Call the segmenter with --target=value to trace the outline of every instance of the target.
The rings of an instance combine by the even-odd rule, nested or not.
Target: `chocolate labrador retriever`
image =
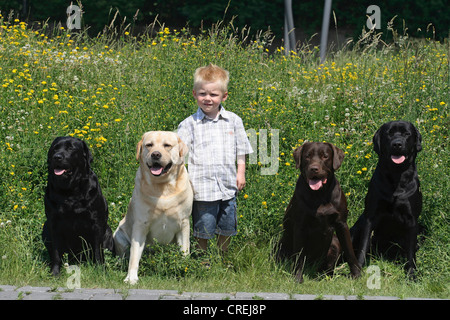
[[[283,223],[284,232],[277,248],[277,255],[278,259],[292,258],[296,259],[295,264],[296,280],[303,282],[303,268],[305,263],[318,265],[320,270],[331,272],[336,264],[343,248],[345,258],[350,267],[351,274],[355,278],[361,274],[353,249],[348,226],[346,221],[348,212],[346,198],[334,173],[340,166],[344,157],[344,152],[330,143],[307,142],[294,151],[294,158],[296,162],[296,169],[300,168],[301,175],[298,179],[293,196],[286,210]]]
[[[415,255],[417,248],[417,237],[419,229],[417,220],[421,212],[422,206],[422,196],[415,161],[418,152],[422,150],[420,133],[411,123],[403,121],[392,121],[382,125],[375,134],[373,138],[374,151],[378,154],[379,158],[377,166],[369,184],[368,191],[365,200],[365,210],[351,229],[352,239],[358,261],[361,267],[364,263],[371,246],[374,250],[393,260],[399,254],[406,254],[407,260],[405,268],[410,278],[415,278]]]

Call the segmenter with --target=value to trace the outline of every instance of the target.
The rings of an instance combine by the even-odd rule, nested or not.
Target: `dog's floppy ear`
[[[136,160],[138,161],[140,160],[140,156],[141,154],[142,148],[144,137],[144,135],[139,142],[138,142],[136,150]]]
[[[302,149],[304,145],[298,147],[294,150],[293,155],[294,159],[296,163],[296,169],[299,169],[301,164],[301,161]]]
[[[385,126],[383,125],[377,130],[373,138],[373,149],[379,156],[380,154],[380,141],[383,127]]]
[[[179,152],[179,157],[182,158],[186,155],[189,150],[187,146],[182,140],[179,136],[178,138]]]
[[[344,152],[344,151],[337,147],[332,144],[330,144],[333,150],[333,168],[334,170],[338,170],[342,163],[345,155]]]
[[[422,137],[419,131],[418,130],[415,126],[412,127],[415,129],[416,133],[416,151],[419,152],[422,150],[422,144],[421,146]]]
[[[90,151],[86,142],[80,139],[79,139],[82,144],[83,148],[83,152],[87,167],[87,169],[90,169],[93,159],[91,151]]]

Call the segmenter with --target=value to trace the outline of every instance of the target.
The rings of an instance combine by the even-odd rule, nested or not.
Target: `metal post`
[[[288,29],[287,19],[285,15],[284,24],[284,42],[285,54],[288,55],[290,51],[290,45]]]
[[[327,47],[328,37],[328,33],[330,17],[331,12],[332,0],[325,0],[325,5],[323,15],[322,30],[321,34],[320,55],[320,63],[323,63],[325,60]]]
[[[284,3],[284,13],[285,17],[284,22],[284,34],[285,48],[285,52],[288,56],[291,50],[295,50],[296,42],[294,26],[292,8],[292,0],[285,0]]]
[[[23,8],[22,9],[22,15],[21,19],[24,20],[25,20],[25,18],[27,14],[28,9],[27,6],[27,0],[23,0],[22,3]]]

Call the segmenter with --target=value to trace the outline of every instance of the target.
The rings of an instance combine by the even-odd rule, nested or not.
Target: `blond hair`
[[[211,82],[215,82],[219,83],[221,91],[224,93],[227,92],[227,88],[229,80],[229,71],[211,63],[207,66],[197,68],[194,74],[194,90],[198,90],[198,88],[201,84]]]

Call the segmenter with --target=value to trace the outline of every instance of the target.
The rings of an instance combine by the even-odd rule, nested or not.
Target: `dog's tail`
[[[353,249],[356,255],[358,255],[361,248],[360,244],[361,242],[361,234],[364,223],[366,218],[365,217],[363,213],[358,219],[355,223],[350,229],[350,233]]]
[[[108,224],[107,226],[103,241],[103,248],[105,248],[109,250],[114,254],[115,254],[115,248],[112,231]]]

